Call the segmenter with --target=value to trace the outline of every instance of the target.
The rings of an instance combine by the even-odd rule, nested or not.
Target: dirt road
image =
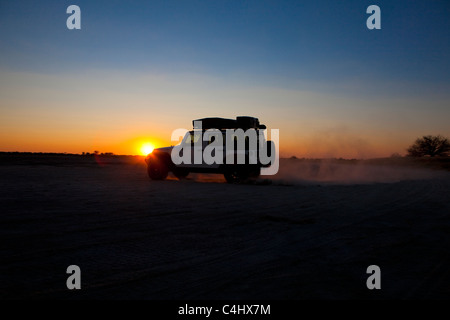
[[[329,299],[364,298],[450,298],[450,178],[448,172],[440,171],[436,174],[386,182],[323,183],[312,180],[295,183],[274,179],[271,184],[263,183],[240,185],[228,185],[221,178],[199,176],[186,180],[149,181],[142,163],[87,166],[0,165],[0,226],[0,298],[5,299],[15,298],[110,299],[291,299],[319,298]],[[77,264],[81,269],[81,290],[68,290],[66,286],[66,267]],[[382,290],[367,290],[368,265],[377,265],[381,268]]]

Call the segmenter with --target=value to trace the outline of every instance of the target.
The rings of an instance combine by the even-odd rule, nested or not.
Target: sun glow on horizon
[[[144,142],[146,143],[143,143],[140,149],[141,154],[143,155],[147,155],[151,153],[154,149],[154,146],[150,143],[148,142]]]

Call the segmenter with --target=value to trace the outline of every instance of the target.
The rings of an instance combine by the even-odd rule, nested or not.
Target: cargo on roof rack
[[[217,129],[221,130],[226,129],[236,129],[240,128],[245,130],[250,129],[264,129],[267,127],[264,125],[260,125],[258,118],[246,116],[239,116],[235,119],[231,119],[215,117],[205,118],[193,120],[193,125],[194,129],[200,129],[204,130],[213,129]],[[201,127],[197,124],[201,123]]]

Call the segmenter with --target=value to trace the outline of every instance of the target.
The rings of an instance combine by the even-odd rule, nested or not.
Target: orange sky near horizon
[[[66,139],[62,137],[59,139],[53,139],[44,135],[36,136],[30,139],[25,133],[10,140],[10,144],[4,143],[0,151],[39,152],[71,153],[80,154],[83,152],[88,152],[92,153],[96,150],[100,152],[112,152],[118,155],[141,155],[142,146],[147,143],[152,144],[155,148],[168,146],[176,144],[169,139],[165,139],[156,133],[152,135],[140,136],[139,137],[115,141],[104,136],[99,135],[91,140],[88,139],[79,141]],[[313,136],[310,141],[306,138],[295,140],[297,139],[280,138],[280,157],[287,157],[295,156],[309,158],[329,158],[338,157],[350,159],[356,158],[361,159],[380,157],[386,157],[396,152],[401,154],[405,154],[405,146],[400,141],[395,144],[390,143],[389,147],[384,146],[381,141],[376,143],[343,134],[342,136],[338,134],[333,136]]]
[[[363,99],[323,93],[318,90],[286,89],[273,86],[259,86],[246,83],[230,83],[216,78],[195,74],[165,75],[150,75],[92,71],[89,75],[83,74],[64,75],[10,72],[1,77],[9,79],[1,85],[0,151],[43,152],[60,152],[77,153],[98,151],[119,154],[139,154],[142,143],[151,142],[156,148],[176,144],[170,141],[172,131],[178,128],[191,129],[193,119],[208,117],[234,118],[242,115],[255,116],[270,129],[280,129],[280,156],[285,157],[294,156],[312,158],[334,157],[351,158],[387,157],[396,152],[404,154],[407,147],[419,136],[426,134],[449,134],[445,113],[446,101],[436,99],[432,102],[436,110],[442,110],[442,115],[430,114],[422,106],[430,101],[417,99],[379,98]]]

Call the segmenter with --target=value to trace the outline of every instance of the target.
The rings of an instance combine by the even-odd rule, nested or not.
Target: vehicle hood
[[[171,153],[171,152],[173,148],[173,146],[169,147],[156,148],[152,151],[154,152],[162,152]]]

